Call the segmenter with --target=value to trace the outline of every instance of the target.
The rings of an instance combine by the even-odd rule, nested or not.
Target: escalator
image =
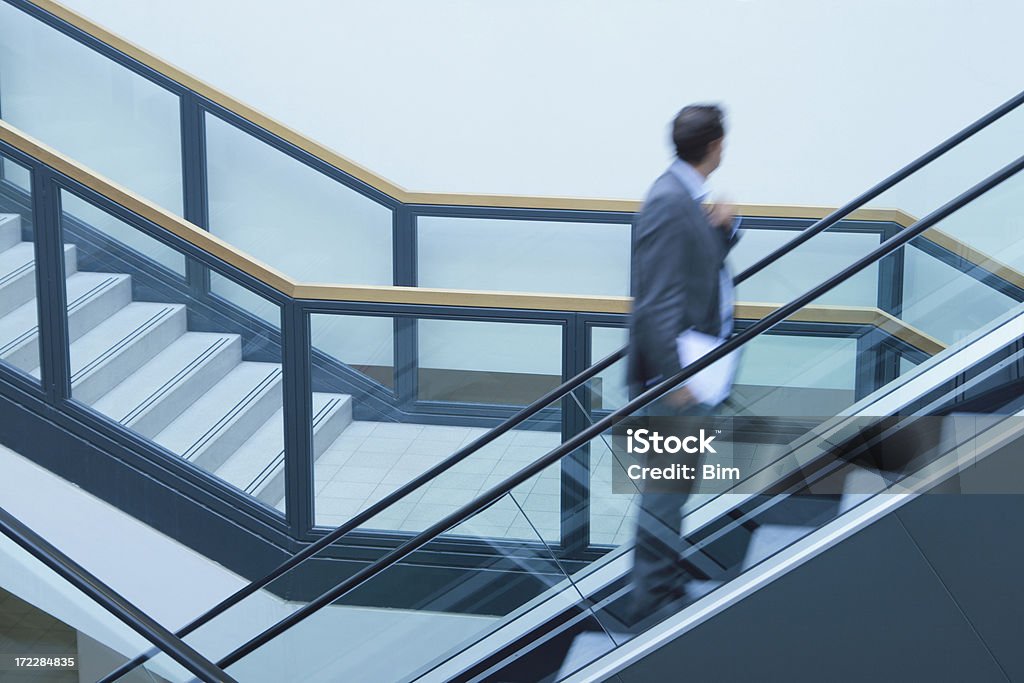
[[[1007,216],[1017,216],[1022,195],[1022,157],[979,182],[784,306],[748,325],[722,347],[628,403],[613,405],[600,399],[608,384],[596,381],[623,359],[616,353],[360,513],[280,567],[178,633],[239,680],[594,680],[609,677],[672,644],[716,615],[723,614],[828,550],[929,493],[957,487],[966,492],[1016,491],[1021,482],[1011,457],[1021,435],[1024,319],[1016,267],[1024,250],[1017,231],[1005,229]],[[891,267],[895,261],[905,268],[900,312],[939,347],[932,357],[908,364],[884,330],[857,341],[858,373],[875,381],[834,412],[767,413],[765,393],[735,397],[728,407],[732,464],[748,473],[733,487],[690,495],[684,508],[685,560],[696,580],[674,611],[638,628],[625,617],[637,495],[613,491],[613,427],[727,353],[752,346],[765,333],[798,318],[865,269]],[[587,426],[555,449],[514,429],[545,406],[563,400]],[[916,245],[945,241],[952,232],[966,244],[957,265],[923,266],[907,256]],[[788,254],[881,190],[859,199],[736,279],[741,280],[764,267],[784,265]],[[290,597],[284,618],[258,623],[251,602],[264,591]],[[493,484],[471,500],[458,500],[458,481],[477,472],[486,462]],[[585,536],[570,553],[548,534],[551,516]],[[823,377],[836,372],[837,356],[824,354],[811,363]],[[326,569],[312,560],[327,550],[353,561]],[[375,532],[393,539],[368,554],[363,538]],[[576,507],[551,505],[560,495],[580,502]],[[509,439],[496,458],[484,448]],[[103,680],[114,680],[132,668],[129,664]],[[395,519],[404,511],[402,533],[395,533]],[[412,509],[435,513],[410,519]]]

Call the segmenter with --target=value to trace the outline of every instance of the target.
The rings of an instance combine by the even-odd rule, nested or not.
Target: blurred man
[[[628,380],[633,398],[660,381],[677,373],[694,358],[680,358],[689,341],[724,340],[732,332],[734,309],[732,280],[725,263],[727,254],[738,239],[737,224],[731,205],[703,205],[708,195],[706,180],[721,164],[725,133],[722,109],[714,105],[693,105],[683,108],[673,121],[672,134],[677,158],[654,183],[645,200],[634,229],[631,260],[633,307],[629,341]],[[660,620],[686,603],[686,585],[696,574],[682,558],[681,511],[687,490],[669,493],[641,492],[632,577],[631,609],[634,625],[639,619]],[[697,383],[678,388],[650,406],[649,415],[686,415],[698,417],[713,413],[724,396],[721,391],[697,392]]]

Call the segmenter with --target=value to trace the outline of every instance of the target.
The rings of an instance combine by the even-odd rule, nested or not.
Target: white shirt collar
[[[710,193],[706,178],[701,174],[690,164],[677,158],[670,166],[670,171],[679,179],[695,201],[699,203],[703,201]]]

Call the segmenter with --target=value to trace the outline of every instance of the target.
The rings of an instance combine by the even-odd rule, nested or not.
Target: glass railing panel
[[[1024,137],[1024,107],[1018,107],[961,143],[868,203],[869,207],[900,209],[919,219],[1018,157],[1020,151],[1018,141]]]
[[[309,282],[379,285],[393,285],[392,211],[364,195],[298,161],[215,116],[207,114],[205,118],[210,231],[219,237],[297,280]]]
[[[89,258],[97,261],[105,259],[116,261],[122,256],[117,253],[118,245],[141,255],[150,261],[158,264],[183,279],[185,275],[185,259],[184,255],[166,245],[147,237],[108,212],[72,194],[66,192],[62,194],[62,208],[65,233],[69,239],[77,239],[83,235],[90,235],[96,243],[94,248],[88,251]],[[100,235],[105,235],[108,241],[103,241]]]
[[[32,228],[31,187],[28,169],[0,154],[1,183],[15,182],[25,190],[21,201],[14,201],[14,196],[0,190],[0,361],[5,367],[12,368],[30,377],[30,372],[40,364],[36,262]]]
[[[154,647],[151,643],[6,536],[0,535],[0,681],[96,681],[111,669]],[[193,679],[192,675],[168,656],[146,665],[124,681],[138,683],[160,683]]]
[[[470,321],[439,319],[422,319],[417,322],[418,366],[418,401],[433,401],[486,403],[506,405],[527,405],[561,383],[562,369],[562,330],[559,325],[510,322]]]
[[[4,120],[63,153],[180,216],[183,206],[180,105],[179,97],[7,3],[0,3],[0,111]]]
[[[844,221],[825,231],[736,287],[737,301],[752,302],[784,303],[791,300],[878,246],[881,241],[881,225]],[[733,273],[738,274],[798,235],[799,230],[767,228],[765,219],[747,219],[748,224],[757,221],[757,225],[746,226],[741,222],[742,236],[730,253],[729,263]],[[835,288],[822,298],[822,302],[835,305],[872,306],[877,304],[879,285],[877,264],[867,268]],[[866,225],[873,225],[875,230],[867,230]]]
[[[917,248],[905,248],[905,269],[903,279],[903,305],[900,317],[909,324],[947,344],[958,341],[1018,304],[1020,293],[992,279],[987,283],[975,276],[985,277],[985,268],[961,263],[961,269]]]
[[[596,376],[590,384],[591,408],[596,411],[609,411],[619,408],[628,401],[628,394],[626,364],[625,360],[620,360]],[[626,327],[612,327],[594,326],[589,329],[590,339],[590,359],[593,364],[627,346],[629,333]]]
[[[394,681],[423,672],[443,662],[446,653],[458,651],[488,635],[496,623],[533,602],[547,600],[550,589],[568,582],[553,543],[542,539],[532,515],[525,512],[519,494],[509,494],[413,554],[356,591],[326,607],[277,640],[235,664],[228,672],[243,681],[324,680],[353,677],[367,681]],[[184,639],[207,657],[220,658],[267,626],[295,611],[378,552],[351,537],[320,557],[317,568],[304,565]],[[495,510],[518,514],[516,534],[501,533],[495,527]],[[601,632],[601,626],[583,611],[577,617],[583,625]],[[167,658],[160,654],[149,663],[150,668],[161,665]],[[347,644],[344,648],[324,647],[340,638]],[[609,637],[605,650],[613,645]]]
[[[389,491],[392,470],[406,459],[406,452],[419,426],[408,422],[396,396],[395,337],[396,319],[390,316],[315,314],[310,316],[312,347],[312,405],[316,525],[334,527],[346,521]]]
[[[543,596],[554,586],[566,583],[566,575],[552,551],[525,522],[518,541],[493,536],[487,509],[458,525],[449,533],[373,579],[229,668],[228,672],[246,681],[299,680],[331,680],[354,678],[364,681],[398,681],[419,675],[444,662],[447,653],[459,651],[486,636],[497,622]],[[473,543],[476,558],[460,567],[441,568],[428,580],[423,573],[424,563],[461,541]],[[521,505],[513,493],[494,504],[510,511]],[[344,648],[324,647],[341,636],[346,644]],[[600,631],[600,625],[583,615],[582,620]]]
[[[618,296],[629,295],[629,254],[631,234],[630,225],[622,223],[592,223],[511,219],[422,216],[417,219],[417,283],[424,287]]]
[[[72,398],[251,496],[255,500],[283,512],[285,500],[283,454],[284,450],[280,310],[276,303],[217,274],[223,290],[252,308],[239,307],[220,297],[202,292],[161,264],[168,251],[184,263],[185,256],[131,224],[90,204],[90,211],[105,214],[100,224],[88,224],[66,212],[61,216],[66,255],[67,326],[69,331]],[[81,206],[87,202],[62,189],[61,205]]]
[[[834,336],[818,336],[809,331],[787,334],[765,334],[750,342],[743,350],[731,395],[736,415],[753,415],[795,416],[837,413],[854,403],[857,373],[858,339],[870,330],[860,325],[849,325],[844,336],[840,331]]]
[[[1019,209],[1024,203],[1024,179],[1017,175],[928,230],[905,247],[901,319],[947,345],[952,344],[1018,305],[1024,298],[1024,241]],[[951,245],[947,239],[952,235],[959,239],[959,245]]]
[[[311,315],[316,508],[317,525],[337,526],[452,455],[513,414],[516,404],[526,405],[561,382],[561,326],[541,323],[427,320],[409,317],[319,313]],[[469,461],[462,462],[412,496],[364,525],[367,530],[395,532],[417,532],[500,480],[516,466],[537,455],[537,444],[550,449],[560,442],[560,411],[557,405],[488,444]],[[529,499],[530,505],[551,506],[545,495],[557,496],[557,473],[547,475]],[[515,513],[492,511],[494,525],[504,524],[507,532],[515,527]],[[558,540],[557,518],[543,526],[550,538]]]

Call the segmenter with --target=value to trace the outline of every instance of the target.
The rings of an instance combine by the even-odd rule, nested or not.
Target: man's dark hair
[[[689,105],[680,110],[673,122],[672,136],[677,156],[682,160],[691,164],[697,164],[704,160],[708,153],[708,146],[714,141],[724,137],[724,112],[718,105]]]

